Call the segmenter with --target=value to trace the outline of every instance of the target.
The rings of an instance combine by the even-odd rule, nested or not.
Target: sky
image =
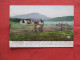
[[[44,15],[48,17],[54,18],[55,17],[69,16],[74,16],[74,6],[72,5],[11,5],[10,8],[10,17],[13,16],[25,14],[34,13],[39,13]]]

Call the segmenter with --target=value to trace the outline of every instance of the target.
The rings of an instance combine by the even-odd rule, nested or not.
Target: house
[[[38,24],[36,25],[41,24],[42,24],[41,20],[29,19],[24,19],[19,22],[22,24]]]
[[[30,24],[30,21],[26,19],[24,19],[19,22],[22,24]]]
[[[35,20],[31,19],[31,24],[38,24],[36,25],[42,24],[41,20]]]
[[[20,20],[20,23],[23,24],[27,24],[27,21],[25,20]]]

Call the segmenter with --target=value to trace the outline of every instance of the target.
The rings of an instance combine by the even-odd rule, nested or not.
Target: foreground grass
[[[22,25],[20,23],[16,22],[14,22],[10,21],[10,24],[15,25]]]
[[[34,33],[24,34],[18,34],[10,35],[10,41],[73,41],[73,31],[57,31],[55,32],[43,32],[36,34],[38,33]],[[67,38],[67,36],[70,36],[72,38]]]

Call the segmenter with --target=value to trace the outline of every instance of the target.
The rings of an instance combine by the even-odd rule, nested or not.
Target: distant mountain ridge
[[[9,18],[14,18],[27,19],[34,19],[38,20],[41,19],[45,21],[73,21],[74,20],[74,16],[65,16],[61,17],[51,18],[41,14],[37,13],[31,13],[27,14],[17,15]]]
[[[15,18],[28,19],[49,19],[51,18],[44,15],[37,13],[31,13],[27,14],[17,15],[10,18]]]
[[[49,19],[49,21],[73,21],[74,20],[74,16],[64,16],[62,17],[58,17]],[[48,21],[48,20],[47,19],[47,21]]]

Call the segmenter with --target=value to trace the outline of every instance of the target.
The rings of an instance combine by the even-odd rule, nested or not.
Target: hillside
[[[74,20],[74,16],[67,16],[63,17],[60,17],[52,18],[46,21],[73,21]]]
[[[46,16],[39,13],[31,13],[27,14],[17,15],[10,18],[15,18],[28,19],[50,19],[50,18]]]

